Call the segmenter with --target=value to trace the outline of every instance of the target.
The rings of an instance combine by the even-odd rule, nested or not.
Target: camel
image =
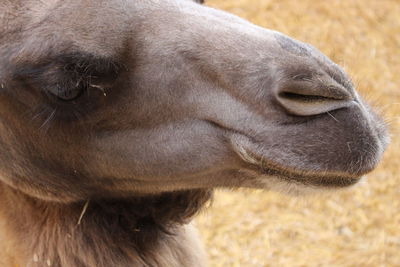
[[[1,266],[109,267],[146,266],[206,266],[206,257],[190,220],[206,206],[216,188],[258,188],[296,194],[317,190],[332,190],[350,187],[376,167],[389,140],[384,122],[361,98],[345,72],[315,48],[272,30],[261,28],[233,15],[187,0],[70,0],[8,0],[0,2],[0,202]]]

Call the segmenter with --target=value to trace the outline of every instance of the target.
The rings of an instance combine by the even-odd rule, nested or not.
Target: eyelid
[[[52,86],[47,89],[48,90],[46,91],[55,96],[60,100],[65,101],[69,101],[74,100],[81,96],[85,89],[84,88],[80,86],[74,87],[65,87],[57,85],[58,86]]]
[[[80,52],[74,52],[76,53],[71,53],[47,57],[32,63],[27,62],[21,63],[14,67],[12,71],[14,78],[29,78],[33,79],[42,76],[50,76],[59,74],[63,74],[80,77],[83,76],[89,76],[92,78],[97,78],[100,80],[112,80],[116,78],[118,74],[126,69],[123,65],[111,59]]]
[[[92,87],[100,90],[104,93],[105,88],[110,88],[114,84],[120,73],[126,69],[122,64],[107,58],[98,57],[84,53],[72,53],[48,58],[41,60],[34,64],[24,63],[14,68],[13,73],[13,80],[22,82],[25,86],[43,91],[47,91],[54,96],[71,93],[71,97],[75,95],[78,96],[81,89],[80,87]],[[70,99],[67,95],[59,98],[63,99]]]

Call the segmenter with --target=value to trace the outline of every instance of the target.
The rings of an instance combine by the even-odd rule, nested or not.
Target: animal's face
[[[345,73],[336,65],[314,48],[273,31],[260,28],[232,15],[185,0],[141,1],[125,0],[89,1],[47,1],[0,3],[0,83],[0,110],[1,180],[16,188],[37,197],[65,201],[96,197],[133,195],[183,189],[213,187],[247,187],[292,189],[294,184],[310,188],[346,187],[358,181],[359,177],[375,167],[388,140],[381,121],[360,98]]]

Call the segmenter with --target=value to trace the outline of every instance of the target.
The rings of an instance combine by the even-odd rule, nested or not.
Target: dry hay
[[[247,267],[258,266],[363,266],[400,266],[400,189],[397,173],[400,167],[400,0],[334,0],[326,1],[304,0],[300,1],[288,0],[209,0],[207,4],[239,15],[261,26],[278,30],[295,38],[312,44],[343,66],[352,77],[362,95],[375,106],[380,106],[391,128],[392,142],[379,168],[370,174],[365,182],[349,190],[326,195],[303,198],[291,198],[268,192],[254,191],[221,192],[217,194],[212,208],[196,220],[206,244],[210,259],[210,267],[243,266]]]

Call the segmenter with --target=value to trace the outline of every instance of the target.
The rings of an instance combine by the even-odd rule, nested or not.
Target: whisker
[[[338,120],[329,112],[326,113],[331,117],[337,122],[339,122],[339,120]]]

